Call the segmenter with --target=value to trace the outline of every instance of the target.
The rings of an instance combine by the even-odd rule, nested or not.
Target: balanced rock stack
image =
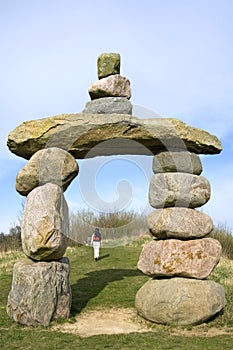
[[[69,222],[68,207],[63,194],[73,179],[78,173],[78,164],[71,154],[56,147],[40,150],[33,155],[25,166],[18,174],[16,180],[16,190],[21,194],[27,197],[23,217],[21,229],[22,247],[27,259],[18,262],[14,265],[12,287],[8,297],[7,309],[8,315],[17,322],[27,325],[40,325],[47,326],[53,319],[69,317],[71,304],[71,291],[69,281],[69,259],[63,256],[66,250],[69,234]]]
[[[137,292],[135,304],[139,314],[152,322],[165,324],[188,325],[199,324],[209,319],[222,310],[226,303],[224,290],[219,284],[207,279],[221,258],[221,244],[216,240],[207,236],[213,230],[213,224],[211,218],[202,212],[195,209],[205,204],[210,199],[210,185],[207,179],[199,174],[203,171],[200,159],[197,155],[186,150],[171,150],[160,152],[155,155],[153,161],[153,170],[154,174],[151,180],[149,190],[149,201],[151,206],[157,209],[148,216],[148,222],[149,230],[155,238],[143,247],[138,263],[138,269],[152,278]]]
[[[23,250],[27,258],[14,265],[12,287],[8,297],[7,312],[16,322],[31,325],[47,325],[56,318],[69,316],[71,301],[71,294],[69,282],[69,260],[63,257],[66,250],[69,233],[69,221],[67,204],[63,193],[78,173],[78,166],[75,159],[92,158],[98,156],[122,155],[121,154],[154,156],[153,166],[154,174],[151,180],[149,192],[149,199],[151,206],[157,209],[148,217],[149,228],[155,239],[143,248],[137,267],[152,278],[136,294],[136,308],[142,316],[154,322],[169,324],[194,324],[203,322],[219,312],[225,306],[225,297],[223,288],[215,282],[207,279],[221,257],[221,247],[217,240],[207,237],[213,227],[212,220],[205,214],[195,209],[205,204],[210,197],[210,186],[208,180],[201,176],[202,167],[198,154],[219,154],[223,148],[217,137],[203,130],[189,126],[180,120],[173,118],[138,118],[132,115],[130,83],[128,79],[120,75],[120,55],[111,53],[98,56],[98,80],[89,87],[90,100],[82,113],[61,115],[24,122],[9,133],[7,143],[11,152],[30,161],[17,175],[16,189],[20,194],[27,196],[21,229]]]
[[[132,114],[132,105],[129,100],[131,97],[130,80],[120,75],[120,61],[121,59],[119,53],[102,53],[97,59],[97,66],[98,76],[99,80],[91,84],[89,88],[89,94],[91,98],[91,101],[87,103],[83,112],[84,113],[111,114],[115,113],[120,114]]]

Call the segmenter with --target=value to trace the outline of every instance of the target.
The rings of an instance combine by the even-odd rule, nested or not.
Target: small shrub
[[[82,210],[75,213],[71,213],[70,218],[70,226],[71,230],[70,239],[74,242],[80,243],[86,245],[90,244],[90,239],[92,234],[95,227],[99,227],[101,231],[103,241],[108,245],[125,245],[133,239],[138,237],[147,230],[146,217],[140,214],[133,211],[129,211],[110,212],[101,212],[97,214],[94,213],[89,210]]]
[[[220,223],[217,227],[216,226],[210,236],[213,238],[217,239],[221,244],[222,246],[222,252],[223,256],[229,258],[229,259],[233,259],[233,238],[231,229],[225,225],[221,224]]]
[[[9,234],[0,233],[0,252],[2,252],[17,251],[22,250],[21,237],[21,227],[17,225],[11,228],[10,229]]]

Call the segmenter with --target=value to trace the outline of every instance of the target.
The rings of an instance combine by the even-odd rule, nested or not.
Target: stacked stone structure
[[[97,59],[97,68],[98,76],[99,80],[91,84],[89,88],[89,94],[91,98],[91,101],[87,103],[82,113],[93,113],[104,114],[109,113],[128,114],[132,115],[132,105],[129,100],[131,97],[131,92],[130,83],[129,79],[120,75],[120,55],[117,53],[102,53]]]
[[[61,149],[53,147],[36,152],[18,174],[16,180],[16,190],[21,194],[27,196],[23,216],[21,229],[22,247],[27,258],[14,264],[12,287],[8,297],[7,310],[9,316],[19,323],[33,326],[40,325],[47,326],[53,319],[69,317],[71,304],[71,291],[69,281],[69,259],[63,257],[66,250],[69,234],[69,220],[68,207],[63,193],[78,173],[78,164],[71,154]]]
[[[203,130],[191,127],[179,120],[172,118],[161,118],[141,119],[132,116],[130,81],[120,75],[120,55],[113,53],[99,55],[97,62],[99,80],[89,87],[90,100],[81,114],[66,114],[25,122],[17,127],[9,134],[7,144],[11,152],[29,161],[18,174],[16,180],[16,190],[22,195],[27,197],[22,222],[22,244],[26,259],[14,265],[12,287],[8,297],[7,311],[9,316],[19,323],[31,325],[47,325],[56,318],[69,317],[71,302],[71,294],[69,282],[69,260],[64,257],[69,235],[68,207],[63,193],[78,173],[79,169],[76,160],[88,157],[119,154],[154,155],[153,164],[154,175],[151,180],[149,190],[149,202],[156,210],[148,216],[148,225],[154,239],[143,248],[138,263],[138,268],[152,278],[136,294],[136,307],[140,315],[153,322],[169,324],[194,324],[204,322],[225,307],[225,297],[223,288],[216,283],[207,279],[221,257],[221,247],[218,241],[206,236],[213,230],[213,223],[209,216],[195,209],[205,204],[210,199],[210,185],[207,179],[201,176],[202,166],[198,154],[216,154],[221,152],[221,143],[216,137]]]
[[[145,274],[153,278],[137,292],[135,304],[138,312],[147,319],[157,323],[184,325],[197,324],[204,322],[222,310],[226,302],[223,288],[215,282],[207,279],[220,260],[222,249],[219,241],[207,236],[213,229],[213,224],[211,218],[202,212],[195,209],[205,204],[210,199],[210,185],[207,179],[199,174],[203,171],[200,159],[196,154],[185,151],[171,150],[160,152],[154,156],[153,165],[154,174],[151,180],[149,190],[149,202],[156,210],[148,216],[148,227],[155,239],[143,246],[137,267]]]

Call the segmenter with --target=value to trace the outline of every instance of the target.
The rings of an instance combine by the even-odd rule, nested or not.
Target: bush
[[[3,233],[0,233],[0,252],[14,251],[21,250],[22,250],[21,235],[21,227],[17,225],[11,228],[10,229],[9,234],[7,235]]]
[[[225,225],[221,224],[220,224],[216,227],[215,227],[213,231],[210,235],[211,237],[216,239],[221,243],[222,247],[222,255],[230,259],[233,259],[233,238],[231,229]]]
[[[81,210],[75,214],[71,212],[70,219],[70,232],[71,230],[70,239],[74,242],[89,245],[91,236],[95,227],[99,227],[101,231],[103,242],[107,243],[110,241],[115,241],[116,246],[118,241],[121,246],[122,242],[127,243],[127,240],[137,237],[143,234],[147,231],[146,217],[138,213],[132,212],[134,211],[126,212],[127,211],[108,213],[110,212],[102,212],[96,215],[92,212],[88,210]]]

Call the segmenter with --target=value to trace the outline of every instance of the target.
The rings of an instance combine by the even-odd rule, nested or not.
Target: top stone
[[[97,59],[98,77],[100,79],[105,78],[103,77],[108,77],[109,75],[120,74],[120,54],[116,53],[104,53],[100,55],[99,55]]]

